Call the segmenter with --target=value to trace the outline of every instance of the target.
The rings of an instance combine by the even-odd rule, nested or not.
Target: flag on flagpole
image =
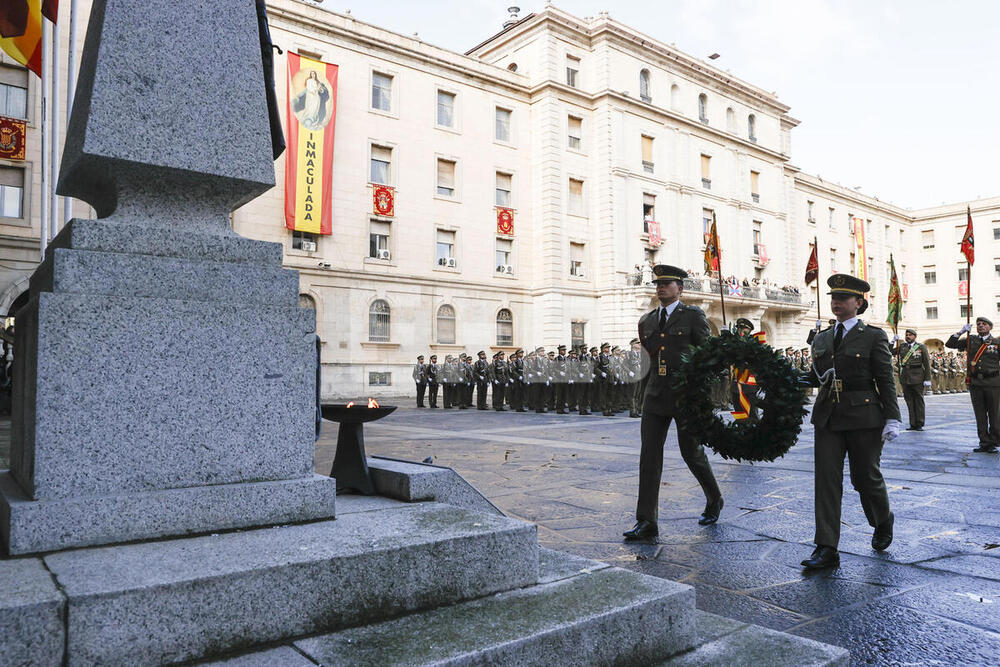
[[[887,323],[895,330],[902,318],[902,297],[895,267],[893,257],[890,253],[890,285],[888,295]]]
[[[716,221],[714,211],[711,228],[706,241],[704,256],[705,269],[706,273],[719,270],[720,262],[720,252]]]
[[[0,47],[16,61],[26,67],[37,75],[41,77],[41,57],[42,25],[43,15],[55,24],[58,12],[58,0],[7,0],[0,9]]]
[[[973,224],[971,216],[971,208],[967,206],[967,226],[961,242],[961,251],[970,265],[974,265],[974,245]]]
[[[805,275],[805,284],[808,285],[817,280],[819,273],[819,268],[817,252],[817,246],[814,245],[808,260]]]

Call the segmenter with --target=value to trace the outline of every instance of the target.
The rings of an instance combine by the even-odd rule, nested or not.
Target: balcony
[[[711,179],[707,178],[702,178],[701,180],[703,188],[707,189],[711,189],[711,183],[712,183]]]
[[[755,302],[784,311],[797,311],[805,314],[816,302],[800,289],[798,294],[778,287],[766,286],[740,286],[740,295],[731,295],[727,286],[725,294],[728,303],[729,299],[737,300],[741,303]],[[718,279],[702,276],[685,278],[684,283],[684,302],[706,307],[713,302],[718,302],[720,289]],[[626,274],[626,286],[634,289],[645,297],[655,295],[655,285],[651,283],[652,275],[648,270],[641,273]]]

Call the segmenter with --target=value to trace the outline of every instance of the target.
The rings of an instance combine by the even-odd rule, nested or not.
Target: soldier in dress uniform
[[[597,348],[591,348],[589,352],[582,346],[576,381],[577,385],[577,401],[580,415],[587,415],[591,414],[594,391],[594,356],[597,352]]]
[[[526,391],[524,361],[524,351],[518,348],[513,355],[509,364],[512,382],[510,387],[511,391],[509,402],[511,409],[517,412],[525,412],[524,404]]]
[[[932,390],[934,394],[938,394],[942,393],[941,383],[943,378],[942,369],[941,353],[935,353],[930,362],[932,377]]]
[[[463,352],[460,356],[460,366],[461,388],[459,409],[467,409],[472,407],[473,395],[473,389],[475,384],[473,367],[471,356]]]
[[[964,374],[963,369],[957,357],[953,352],[949,352],[946,356],[947,363],[949,368],[949,376],[951,380],[951,393],[960,393],[964,384]]]
[[[493,393],[493,399],[492,403],[493,407],[496,411],[507,411],[504,407],[505,390],[509,379],[509,372],[504,357],[504,351],[499,351],[494,355],[492,364],[489,370],[489,378]]]
[[[595,361],[594,372],[595,372],[594,383],[596,391],[596,403],[591,407],[602,410],[603,416],[614,416],[610,409],[609,398],[609,390],[611,379],[610,343],[602,343],[600,347],[600,351]]]
[[[450,409],[456,405],[456,401],[455,397],[458,378],[458,371],[456,362],[452,355],[446,355],[445,362],[443,369],[443,409]]]
[[[640,390],[643,386],[641,381],[643,361],[640,342],[638,338],[633,338],[630,342],[630,348],[627,354],[627,364],[630,381],[627,388],[627,397],[629,405],[629,418],[641,418],[641,395]]]
[[[424,408],[424,397],[427,384],[426,366],[423,355],[418,355],[417,362],[414,366],[412,372],[412,376],[416,386],[416,398],[417,408]]]
[[[547,398],[545,391],[547,380],[547,356],[546,358],[544,347],[540,346],[535,349],[535,360],[532,377],[532,402],[536,413],[542,413],[546,412]]]
[[[653,270],[659,307],[645,314],[638,322],[638,336],[651,361],[644,397],[640,429],[641,445],[639,468],[639,489],[634,527],[623,534],[627,541],[652,538],[658,534],[658,496],[661,479],[664,447],[669,427],[676,415],[676,402],[673,376],[681,366],[681,355],[691,345],[699,345],[708,338],[711,330],[705,314],[700,308],[680,303],[686,271],[669,265],[655,265]],[[713,524],[718,520],[723,506],[723,498],[703,448],[696,437],[678,425],[677,431],[679,446],[683,458],[705,494],[707,503],[699,521],[701,525]]]
[[[488,371],[490,364],[487,358],[485,351],[482,350],[477,353],[477,359],[473,365],[473,371],[476,390],[476,406],[478,410],[487,410],[487,393],[489,385],[488,375]]]
[[[427,380],[429,408],[438,408],[437,402],[439,381],[441,374],[441,370],[440,366],[437,362],[437,356],[432,354],[429,358],[429,363],[426,370]]]
[[[900,345],[897,352],[899,371],[899,382],[902,386],[909,417],[909,430],[922,431],[925,420],[925,411],[924,394],[925,388],[931,386],[931,372],[928,348],[916,341],[917,333],[915,329],[905,329],[905,342]]]
[[[566,366],[566,376],[567,380],[565,393],[566,397],[566,409],[568,413],[576,411],[577,407],[576,398],[577,400],[576,388],[579,366],[579,361],[578,352],[576,347],[571,347],[568,352]]]
[[[813,342],[814,372],[802,379],[820,388],[811,417],[815,430],[814,458],[815,480],[816,549],[801,564],[810,570],[839,566],[838,544],[840,535],[844,456],[849,458],[852,484],[860,495],[861,504],[869,524],[875,528],[871,546],[878,551],[884,551],[892,542],[894,517],[890,509],[886,486],[880,470],[880,459],[883,443],[897,437],[901,424],[891,364],[892,355],[888,338],[881,328],[868,325],[857,319],[869,306],[865,296],[870,289],[868,282],[846,274],[834,274],[826,281],[831,288],[831,309],[837,319],[834,329],[818,333]]]
[[[553,401],[552,406],[555,410],[557,414],[567,414],[567,388],[568,384],[566,346],[564,345],[557,346],[558,354],[553,357],[552,366],[553,388],[552,387]]]
[[[988,318],[980,316],[976,321],[977,334],[962,335],[970,332],[971,328],[969,324],[964,325],[960,331],[950,337],[946,344],[947,348],[965,350],[968,356],[969,390],[975,415],[979,440],[979,446],[972,451],[983,453],[997,453],[1000,446],[1000,340],[991,335],[992,323]]]

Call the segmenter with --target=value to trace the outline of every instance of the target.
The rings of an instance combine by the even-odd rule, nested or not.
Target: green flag
[[[893,328],[894,332],[897,328],[898,324],[902,318],[902,297],[893,258],[890,254],[890,285],[888,295],[887,322]]]

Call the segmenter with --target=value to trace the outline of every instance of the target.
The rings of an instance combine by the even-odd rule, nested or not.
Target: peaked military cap
[[[479,355],[485,355],[485,351],[481,350],[477,353],[477,357]]]
[[[559,350],[557,351],[564,351],[567,349],[565,345],[559,345],[557,349]]]
[[[870,284],[862,279],[846,274],[838,273],[830,276],[827,281],[828,285],[831,289],[829,294],[834,295],[839,294],[863,297],[871,290]]]
[[[630,345],[636,344],[640,343],[640,340],[638,338],[634,338],[630,341]]]
[[[612,349],[613,352],[618,351],[620,351],[620,347],[618,346],[613,346]]]
[[[917,335],[917,331],[916,330],[911,328],[907,328],[905,332],[905,333],[909,334],[913,334],[915,336]]]
[[[992,327],[993,325],[992,321],[991,321],[987,318],[983,316],[980,316],[976,318],[977,323],[981,321],[987,324]]]
[[[589,351],[591,352],[595,352],[599,350],[598,349],[597,347],[591,347]]]
[[[605,342],[606,343],[602,343],[600,347],[601,347],[602,351],[605,348],[609,348],[611,347],[609,343]]]
[[[524,352],[523,349],[518,348],[514,353],[515,355]]]
[[[657,283],[675,281],[682,281],[689,276],[686,271],[677,267],[663,264],[658,264],[653,267],[654,278],[652,282]]]
[[[540,346],[535,349],[536,354],[538,352],[543,352],[544,354],[544,347],[542,346]]]
[[[736,323],[736,327],[739,328],[743,327],[748,328],[752,330],[754,328],[752,323],[749,319],[741,317],[737,319]]]

